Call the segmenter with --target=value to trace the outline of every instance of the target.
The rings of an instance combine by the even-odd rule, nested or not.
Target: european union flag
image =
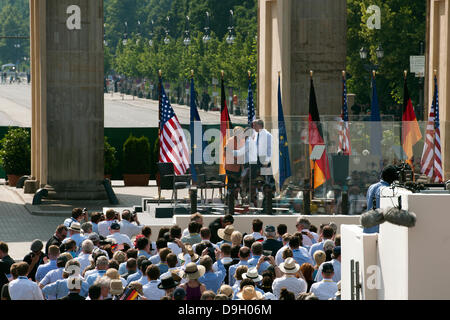
[[[191,80],[191,88],[190,95],[191,93],[190,104],[190,124],[191,146],[191,162],[190,169],[193,181],[197,183],[197,174],[195,168],[195,164],[202,164],[203,160],[203,134],[202,125],[198,111],[196,103],[196,94],[194,82],[194,77]]]
[[[379,156],[381,160],[382,152],[381,148],[382,132],[381,119],[380,115],[379,104],[376,86],[375,75],[372,78],[372,88],[373,92],[372,96],[371,115],[370,121],[371,133],[370,137],[371,151],[371,155]]]
[[[248,124],[251,126],[256,117],[255,109],[253,96],[252,85],[251,77],[249,77],[248,97],[248,102],[247,100],[248,108]]]
[[[291,172],[289,152],[288,143],[287,133],[285,124],[284,117],[282,102],[280,77],[279,76],[278,91],[278,117],[279,139],[279,181],[280,189],[282,189],[285,180],[291,176]]]

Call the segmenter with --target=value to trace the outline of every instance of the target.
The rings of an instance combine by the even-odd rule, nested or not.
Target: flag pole
[[[311,172],[311,198],[313,201],[314,197],[315,179],[315,169],[316,161],[317,160],[313,159],[313,166]],[[310,76],[311,82],[313,81],[313,77],[314,71],[312,70],[310,70]],[[307,157],[309,158],[311,157]],[[309,160],[311,159],[307,159]],[[310,161],[309,162],[310,164]]]
[[[406,106],[403,106],[402,111],[402,118],[400,122],[400,140],[401,150],[404,151],[403,146],[403,115],[405,111],[403,108]],[[407,74],[408,74],[407,70],[404,70],[404,88],[406,88],[407,78]],[[406,159],[407,162],[410,159]],[[400,160],[403,161],[403,159]],[[405,97],[404,98],[405,100]]]
[[[162,89],[162,70],[159,70],[158,75],[159,75],[158,88],[158,96],[159,100],[158,111],[158,116],[159,120],[158,124],[158,162],[160,161],[159,156],[160,158],[161,142],[161,111],[162,97],[161,93]],[[159,202],[161,199],[161,187],[160,178],[160,174],[159,170],[156,174],[156,178],[158,187],[158,191],[159,197],[158,196]]]

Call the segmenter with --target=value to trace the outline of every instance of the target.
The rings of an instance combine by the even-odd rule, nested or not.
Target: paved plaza
[[[106,128],[115,128],[126,127],[135,128],[158,127],[158,101],[143,99],[126,95],[122,96],[119,92],[113,94],[105,94],[105,122],[104,124]],[[24,84],[0,85],[0,126],[8,126],[31,127],[31,86]],[[172,104],[174,109],[181,124],[189,124],[190,120],[190,106]],[[220,121],[220,112],[216,111],[210,111],[206,112],[199,109],[199,114],[203,124],[218,124]],[[247,116],[236,116],[230,115],[233,123],[239,123],[243,124],[247,123]]]
[[[90,212],[95,211],[100,211],[106,207],[113,207],[117,210],[124,208],[128,208],[141,204],[142,198],[146,198],[157,197],[157,189],[155,181],[151,181],[148,187],[124,187],[122,181],[113,181],[113,188],[120,203],[118,206],[112,206],[106,201],[92,201],[88,202],[78,201],[64,202],[53,206],[45,201],[42,206],[31,206],[33,195],[24,195],[22,189],[11,188],[5,184],[4,180],[0,180],[0,240],[7,242],[11,249],[10,250],[14,259],[20,260],[28,253],[31,242],[35,239],[40,239],[45,242],[51,237],[54,232],[56,227],[64,222],[65,218],[69,217],[73,207],[86,207]],[[151,205],[150,213],[139,213],[138,217],[141,223],[147,225],[171,224],[173,219],[156,219],[154,215],[154,209],[155,205]],[[187,190],[179,190],[179,199],[189,196]],[[171,191],[163,191],[162,196],[169,200],[171,196]]]

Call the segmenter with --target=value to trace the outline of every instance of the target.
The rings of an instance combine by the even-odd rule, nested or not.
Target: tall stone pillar
[[[104,148],[103,43],[103,0],[30,0],[31,17],[32,99],[32,125],[32,174],[41,186],[49,190],[49,197],[55,199],[91,200],[107,198],[102,182],[104,175]]]
[[[323,121],[330,120],[340,115],[342,104],[342,71],[346,67],[347,33],[347,23],[346,0],[259,0],[259,16],[258,105],[259,117],[266,120],[268,129],[277,128],[278,104],[277,88],[278,82],[278,72],[281,72],[281,87],[284,112],[290,147],[291,168],[294,176],[301,179],[309,176],[309,169],[308,152],[303,135],[308,127],[307,117],[309,112],[310,70],[314,70],[314,82],[319,112]],[[274,172],[278,171],[277,163],[273,163]]]
[[[425,109],[426,113],[425,119],[428,119],[429,109],[433,101],[434,89],[434,70],[437,70],[437,79],[439,90],[439,106],[441,126],[441,153],[444,176],[444,181],[450,178],[450,157],[446,157],[446,151],[450,149],[450,56],[450,0],[428,0],[428,15],[427,38],[428,42],[427,47],[427,52],[426,83],[427,93]]]

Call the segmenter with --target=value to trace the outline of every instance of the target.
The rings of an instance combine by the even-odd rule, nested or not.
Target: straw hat
[[[254,287],[252,286],[245,286],[242,291],[236,294],[236,295],[239,299],[246,300],[260,300],[264,297],[263,296],[260,292],[256,291]]]
[[[123,286],[122,281],[117,279],[113,279],[115,280],[111,280],[110,285],[110,291],[111,295],[120,295],[122,294],[124,289]]]
[[[233,225],[229,225],[224,228],[218,229],[218,233],[217,231],[219,237],[224,240],[227,241],[231,242],[231,236],[232,234],[235,230]]]
[[[258,271],[256,267],[248,270],[246,274],[245,272],[242,276],[243,279],[250,279],[254,281],[255,283],[258,282],[262,281],[263,277],[262,276],[258,274]]]
[[[204,266],[195,264],[196,263],[191,262],[187,264],[185,269],[183,273],[183,278],[186,278],[190,280],[195,280],[199,278],[204,275],[206,270]]]
[[[69,228],[69,230],[79,232],[81,232],[81,227],[80,223],[76,222],[73,222]]]
[[[222,285],[219,290],[219,293],[222,294],[226,295],[227,297],[232,298],[234,294],[234,292],[231,286],[227,285]]]
[[[279,267],[282,272],[286,274],[293,274],[297,273],[300,268],[299,263],[298,265],[292,257],[290,257],[286,259],[284,263],[281,263]]]
[[[194,251],[191,245],[186,245],[187,254],[181,253],[178,256],[178,258],[182,264],[188,261],[193,262],[198,262],[196,261],[200,258],[199,257]]]

